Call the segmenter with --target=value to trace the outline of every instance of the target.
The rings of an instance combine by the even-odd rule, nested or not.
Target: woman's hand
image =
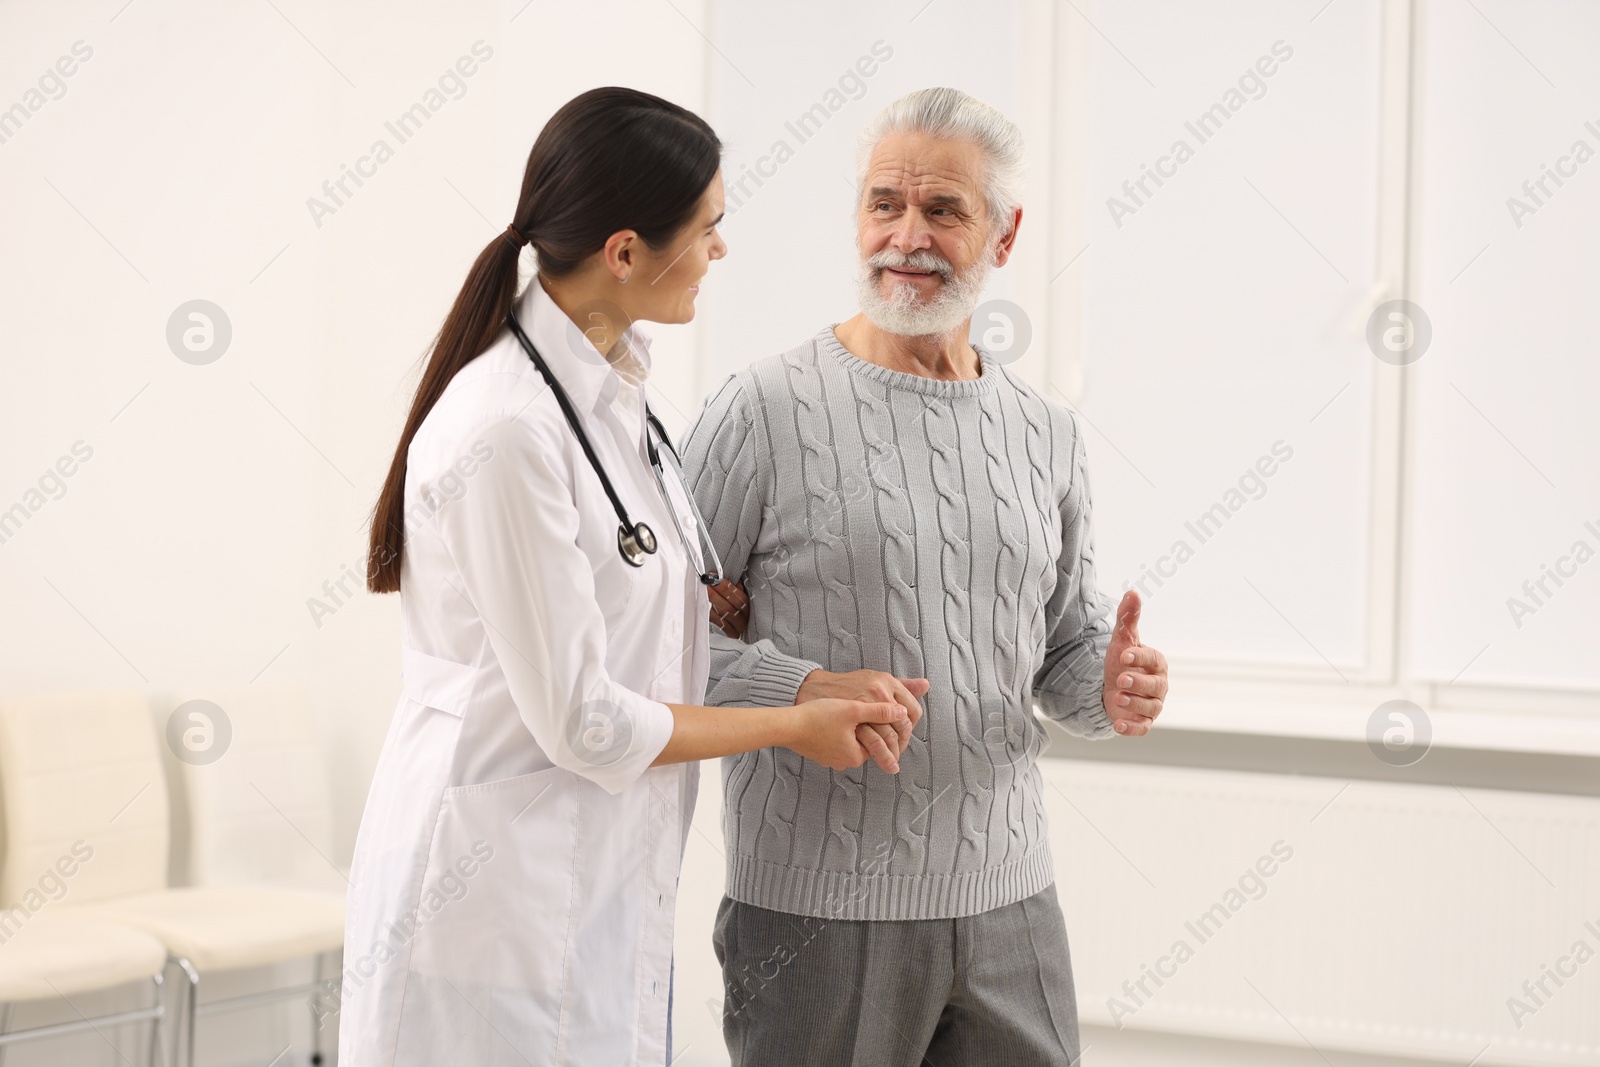
[[[898,703],[827,698],[805,701],[791,707],[733,708],[667,704],[673,715],[673,732],[651,766],[658,766],[715,758],[776,746],[787,747],[806,758],[839,771],[858,767],[871,758],[888,773],[898,772],[896,729],[906,726],[907,709]],[[875,731],[880,727],[888,731],[887,739]]]
[[[884,724],[898,729],[906,723],[908,713],[905,707],[893,702],[862,702],[844,699],[824,698],[806,701],[796,706],[796,733],[786,746],[806,758],[835,770],[855,769],[871,758],[886,773],[898,773],[897,749],[874,730],[856,730],[861,724]]]
[[[856,730],[865,745],[867,733],[876,732],[888,743],[894,743],[896,757],[904,753],[909,743],[912,732],[922,713],[920,698],[927,695],[930,684],[927,679],[902,679],[883,672],[863,669],[846,673],[834,673],[819,669],[809,673],[798,688],[796,699],[801,702],[821,697],[831,697],[872,703],[894,701],[907,709],[908,718],[896,727],[881,725],[863,725]]]
[[[711,622],[730,638],[742,639],[748,623],[750,606],[748,597],[742,586],[730,579],[725,579],[717,585],[708,588]]]

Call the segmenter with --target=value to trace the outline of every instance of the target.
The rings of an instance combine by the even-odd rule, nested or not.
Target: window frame
[[[1447,683],[1418,677],[1409,670],[1408,634],[1415,609],[1407,576],[1412,555],[1418,393],[1415,367],[1382,364],[1372,376],[1364,661],[1343,681],[1329,678],[1325,666],[1171,657],[1176,696],[1162,721],[1168,727],[1347,740],[1364,737],[1369,713],[1387,699],[1409,699],[1430,715],[1436,746],[1600,754],[1600,688],[1508,687],[1475,683],[1462,675]],[[1014,368],[1041,389],[1058,392],[1077,404],[1085,389],[1083,272],[1071,269],[1087,246],[1086,150],[1089,110],[1088,59],[1092,9],[1024,0],[1019,71],[1026,108],[1018,118],[1032,156],[1025,208],[1033,231],[1046,239],[1018,245],[1018,293],[1026,307],[1042,309],[1032,322],[1036,343]],[[1427,0],[1378,0],[1380,35],[1376,251],[1368,309],[1388,299],[1413,298],[1419,287],[1419,159]]]

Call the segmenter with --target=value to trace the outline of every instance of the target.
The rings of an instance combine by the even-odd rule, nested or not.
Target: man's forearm
[[[1034,696],[1044,714],[1078,736],[1100,738],[1114,736],[1114,730],[1102,704],[1106,648],[1110,640],[1110,633],[1089,632],[1083,635],[1081,640],[1067,647],[1051,650],[1035,681]]]

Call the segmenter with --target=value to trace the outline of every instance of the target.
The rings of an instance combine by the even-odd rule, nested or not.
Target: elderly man
[[[859,314],[779,356],[758,360],[717,389],[686,438],[683,467],[729,575],[742,576],[749,597],[746,642],[714,633],[709,703],[776,706],[823,695],[896,700],[926,712],[900,750],[900,772],[829,770],[776,747],[727,760],[723,769],[727,880],[714,937],[725,980],[724,1033],[735,1065],[1074,1065],[1080,1044],[1066,932],[1056,895],[1037,757],[1045,742],[1032,706],[1084,737],[1147,733],[1167,691],[1165,658],[1137,640],[1138,594],[1125,595],[1114,630],[1095,590],[1085,447],[1077,420],[967,342],[971,315],[990,270],[1009,260],[1022,216],[1015,189],[1022,147],[1018,129],[993,108],[954,89],[926,89],[890,104],[863,134],[858,209]]]

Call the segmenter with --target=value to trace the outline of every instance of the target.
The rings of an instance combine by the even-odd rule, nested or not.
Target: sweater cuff
[[[1102,739],[1115,736],[1114,727],[1102,704],[1097,701],[1094,706],[1082,708],[1059,722],[1070,733],[1080,737],[1091,739]]]
[[[794,657],[772,649],[759,658],[749,684],[750,695],[757,707],[783,707],[796,704],[798,688],[812,671],[822,669],[820,664]]]

